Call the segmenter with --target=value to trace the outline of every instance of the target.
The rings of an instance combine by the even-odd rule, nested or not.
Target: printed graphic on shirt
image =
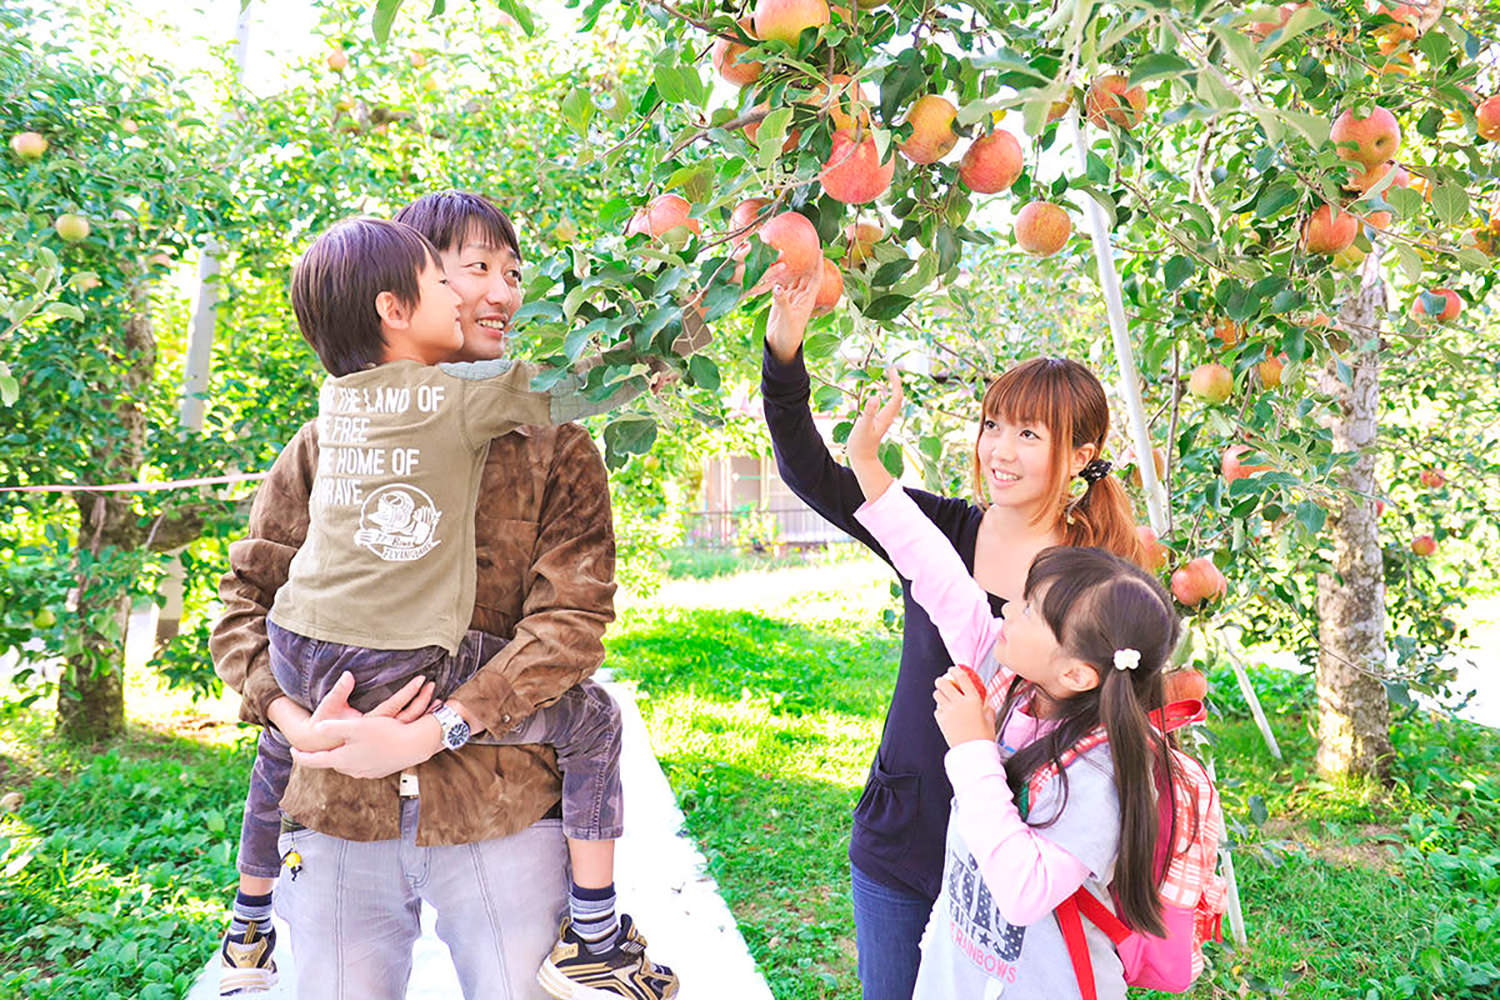
[[[426,492],[406,484],[394,484],[380,489],[368,497],[362,509],[360,527],[354,534],[354,544],[368,549],[385,561],[408,562],[419,559],[439,543],[435,533],[441,513]]]
[[[976,859],[968,852],[957,853],[950,841],[946,866],[948,878],[946,897],[948,902],[948,933],[957,950],[978,968],[996,981],[997,989],[984,994],[986,998],[1000,996],[1004,983],[1015,982],[1016,968],[1024,944],[1025,927],[1010,925],[1000,913],[980,873]]]
[[[362,506],[369,510],[368,479],[390,475],[403,477],[424,475],[420,448],[377,445],[379,428],[404,419],[411,410],[424,414],[437,412],[443,405],[445,393],[442,385],[363,387],[347,387],[326,382],[321,390],[318,422],[320,451],[312,499],[323,506]]]

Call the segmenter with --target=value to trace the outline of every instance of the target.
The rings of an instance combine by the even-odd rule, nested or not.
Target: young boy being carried
[[[558,424],[604,411],[640,392],[629,388],[597,403],[581,397],[571,376],[544,393],[529,389],[537,368],[502,360],[442,365],[462,344],[457,295],[448,289],[438,253],[418,231],[397,222],[354,218],[320,235],[293,272],[292,301],[301,330],[329,372],[319,396],[320,459],[308,508],[309,530],[266,619],[272,669],[285,695],[309,709],[336,687],[361,711],[416,690],[412,679],[424,677],[423,696],[445,697],[500,651],[506,640],[467,627],[473,611],[476,574],[474,512],[481,471],[490,440],[521,425]],[[537,975],[547,992],[561,998],[614,996],[660,1000],[678,992],[675,974],[645,958],[645,944],[628,915],[614,915],[613,841],[621,835],[619,708],[599,685],[585,680],[504,733],[486,733],[478,739],[501,744],[543,743],[555,747],[563,777],[563,826],[573,870],[573,888],[559,940]],[[274,829],[247,824],[240,852],[241,886],[222,948],[221,995],[262,990],[275,983],[268,877],[282,866]],[[280,803],[292,771],[291,746],[283,735],[269,727],[262,734],[246,803],[247,814],[260,814]],[[460,703],[437,701],[431,715],[444,748],[456,751],[473,735]],[[414,776],[402,773],[400,795],[417,795]],[[334,746],[331,741],[296,748],[310,753]]]

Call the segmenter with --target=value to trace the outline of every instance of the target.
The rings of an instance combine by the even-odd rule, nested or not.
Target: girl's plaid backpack
[[[1187,753],[1171,748],[1177,780],[1170,787],[1164,774],[1156,774],[1160,824],[1154,863],[1166,932],[1163,938],[1133,930],[1082,886],[1055,911],[1084,1000],[1096,1000],[1095,981],[1081,921],[1085,917],[1110,936],[1123,963],[1127,986],[1186,993],[1204,967],[1203,942],[1222,939],[1221,920],[1227,901],[1226,883],[1217,873],[1218,845],[1223,831],[1217,792],[1204,766]],[[1179,701],[1152,715],[1152,722],[1163,734],[1206,717],[1201,701]],[[1063,766],[1107,740],[1103,729],[1094,731],[1060,757]],[[1029,778],[1021,811],[1057,773],[1057,767],[1042,767]],[[1175,843],[1169,843],[1175,822]]]

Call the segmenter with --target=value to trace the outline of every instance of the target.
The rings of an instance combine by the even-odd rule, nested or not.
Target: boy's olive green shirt
[[[577,377],[567,376],[548,392],[530,389],[536,367],[502,360],[432,366],[403,360],[325,380],[319,395],[319,461],[309,504],[309,530],[268,615],[276,625],[312,639],[372,649],[407,650],[436,645],[454,653],[468,627],[473,607],[476,575],[473,513],[483,464],[491,439],[523,425],[559,424],[608,409],[624,400],[624,392],[598,403],[577,395]]]
[[[471,627],[512,640],[453,695],[493,730],[508,727],[592,674],[603,659],[602,635],[613,616],[615,550],[606,471],[597,449],[583,427],[526,426],[492,440],[483,466],[474,514],[477,578]],[[224,610],[209,642],[217,674],[242,696],[241,717],[248,722],[267,725],[265,710],[282,693],[269,667],[266,616],[308,531],[308,504],[321,454],[317,427],[310,421],[287,444],[256,493],[246,537],[230,545],[230,569],[219,584]],[[416,768],[423,802],[416,839],[422,846],[471,843],[509,835],[534,824],[560,801],[560,776],[553,749],[543,745],[495,746],[470,744],[457,751],[442,751]],[[399,837],[398,775],[362,780],[331,771],[295,767],[282,807],[290,818],[326,834],[359,842]]]

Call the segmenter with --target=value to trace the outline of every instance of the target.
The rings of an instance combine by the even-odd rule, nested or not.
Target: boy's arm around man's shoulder
[[[526,362],[496,359],[487,361],[444,363],[438,369],[462,383],[468,404],[461,413],[466,435],[477,445],[524,425],[560,425],[610,411],[628,402],[646,390],[648,382],[641,378],[629,378],[602,400],[592,400],[582,392],[587,376],[575,373],[562,374],[546,390],[531,389],[532,379],[551,370]],[[598,362],[578,365],[580,370],[596,367]]]
[[[504,649],[450,696],[487,729],[501,731],[558,697],[595,671],[604,658],[602,636],[613,618],[615,547],[607,474],[599,452],[585,429],[572,424],[559,427],[549,459],[531,562],[522,569],[525,591],[513,638]],[[504,526],[475,522],[480,542],[487,531],[504,530]],[[480,489],[496,485],[488,475]]]
[[[270,668],[265,621],[278,589],[287,581],[290,562],[306,538],[308,527],[308,504],[318,457],[316,422],[309,422],[287,443],[255,494],[246,536],[229,547],[230,569],[221,579],[219,590],[224,609],[210,636],[210,650],[216,673],[225,684],[241,694],[240,716],[244,721],[266,725],[266,707],[283,694]]]

